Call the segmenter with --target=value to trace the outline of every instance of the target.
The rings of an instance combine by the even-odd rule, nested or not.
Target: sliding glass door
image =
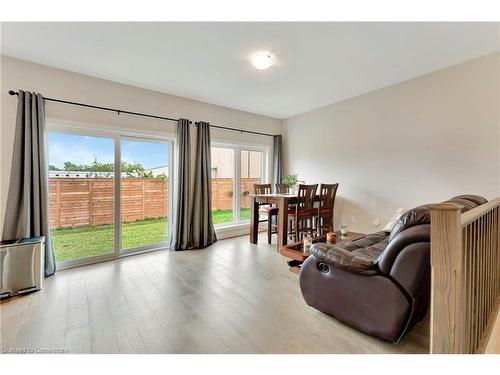
[[[50,221],[55,255],[57,262],[74,262],[87,258],[99,258],[115,254],[115,208],[116,202],[114,170],[115,166],[115,139],[111,137],[101,137],[50,132],[48,136],[49,166],[49,173]]]
[[[241,223],[248,222],[250,217],[250,195],[253,191],[254,184],[263,183],[267,178],[265,171],[267,150],[262,148],[234,145],[213,144],[211,148],[212,195],[212,216],[215,227],[222,227]]]
[[[126,139],[121,139],[121,249],[127,252],[134,249],[142,249],[166,244],[168,235],[168,207],[169,164],[170,146],[168,142],[164,142],[148,140]]]
[[[123,253],[163,247],[167,246],[168,236],[169,197],[171,142],[167,140],[128,137],[118,134],[96,133],[90,130],[51,130],[48,135],[50,202],[50,220],[56,260],[62,266],[87,263],[102,259],[116,257]]]

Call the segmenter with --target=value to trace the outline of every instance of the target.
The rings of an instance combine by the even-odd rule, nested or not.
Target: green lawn
[[[113,253],[114,249],[114,225],[102,225],[98,226],[92,226],[52,230],[52,235],[55,254],[57,261],[62,261]],[[122,224],[122,248],[125,249],[143,246],[167,241],[168,225],[168,221],[166,217],[159,219],[150,219]]]
[[[57,261],[63,261],[77,259],[86,257],[110,254],[114,252],[114,225],[102,225],[98,226],[92,226],[51,230],[55,254]],[[168,225],[168,218],[162,218],[160,219],[150,219],[122,224],[122,248],[125,249],[139,247],[167,241]],[[233,219],[233,214],[232,210],[216,210],[212,215],[214,224],[230,223]],[[241,220],[248,220],[250,217],[250,209],[241,209]]]
[[[233,211],[231,210],[217,210],[212,212],[212,217],[214,225],[226,223],[231,223],[233,220]],[[245,220],[249,220],[250,218],[250,208],[241,208],[240,211],[240,218],[242,221]]]

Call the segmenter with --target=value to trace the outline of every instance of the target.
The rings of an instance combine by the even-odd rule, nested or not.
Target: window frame
[[[261,169],[261,183],[265,183],[265,181],[269,181],[270,177],[269,170],[270,170],[269,161],[269,156],[271,149],[271,145],[240,142],[232,142],[216,140],[212,140],[210,147],[225,148],[233,149],[235,157],[234,158],[233,172],[234,176],[233,187],[233,200],[232,204],[233,210],[233,219],[231,223],[225,223],[214,225],[216,231],[220,229],[225,229],[233,227],[237,227],[248,224],[250,220],[241,220],[240,217],[241,199],[240,195],[241,185],[241,151],[251,151],[262,152]]]

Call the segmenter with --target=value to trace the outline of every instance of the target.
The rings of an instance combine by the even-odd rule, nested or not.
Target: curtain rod
[[[76,102],[46,97],[44,97],[44,100],[49,101],[72,105],[91,108],[96,109],[108,111],[115,112],[119,115],[120,114],[126,114],[139,116],[152,118],[170,121],[177,122],[178,119],[148,114],[123,110],[107,107],[105,107]],[[9,89],[9,94],[19,96],[18,92]]]
[[[276,135],[271,134],[267,133],[253,131],[240,129],[223,126],[210,124],[210,127],[224,130],[233,131],[242,133],[246,133],[258,135],[271,137],[275,137]],[[200,122],[196,122],[195,125],[198,125],[199,123]]]
[[[154,115],[143,113],[130,111],[107,107],[92,105],[83,103],[64,100],[45,97],[44,96],[44,100],[49,101],[72,105],[90,108],[108,111],[115,112],[119,115],[120,114],[126,114],[145,117],[177,122],[179,119],[172,118],[161,116]],[[275,137],[275,135],[271,134],[252,131],[234,128],[210,124],[210,127],[224,130],[235,131],[242,133],[248,133],[258,135],[266,136]],[[9,94],[19,96],[18,92],[9,89]],[[194,124],[198,125],[199,121]],[[189,123],[192,124],[191,120]]]

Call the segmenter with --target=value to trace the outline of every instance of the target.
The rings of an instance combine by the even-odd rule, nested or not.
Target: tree
[[[94,159],[91,165],[77,165],[69,161],[64,162],[64,171],[72,171],[93,172],[114,172],[114,163],[101,163],[96,159]]]
[[[112,163],[101,163],[96,160],[95,158],[90,167],[86,167],[89,169],[87,169],[88,171],[97,172],[113,172],[114,170],[114,164]]]
[[[53,165],[49,165],[49,171],[60,171],[60,169]]]
[[[152,171],[146,171],[142,164],[135,162],[137,163],[132,163],[122,162],[122,171],[126,173],[127,177],[134,178],[152,178],[154,177]]]
[[[114,172],[114,163],[103,163],[99,162],[95,157],[90,166],[88,165],[77,165],[69,161],[64,162],[64,171],[98,172]],[[123,161],[121,164],[121,171],[126,173],[128,178],[155,178],[152,171],[146,171],[142,164],[136,162],[130,163]],[[53,166],[49,166],[49,170],[60,170]],[[158,178],[165,180],[167,176],[161,175],[163,176],[158,176]]]
[[[69,161],[65,161],[67,162],[64,162],[64,171],[82,171],[86,169],[81,169],[86,167],[88,166],[77,165]]]

